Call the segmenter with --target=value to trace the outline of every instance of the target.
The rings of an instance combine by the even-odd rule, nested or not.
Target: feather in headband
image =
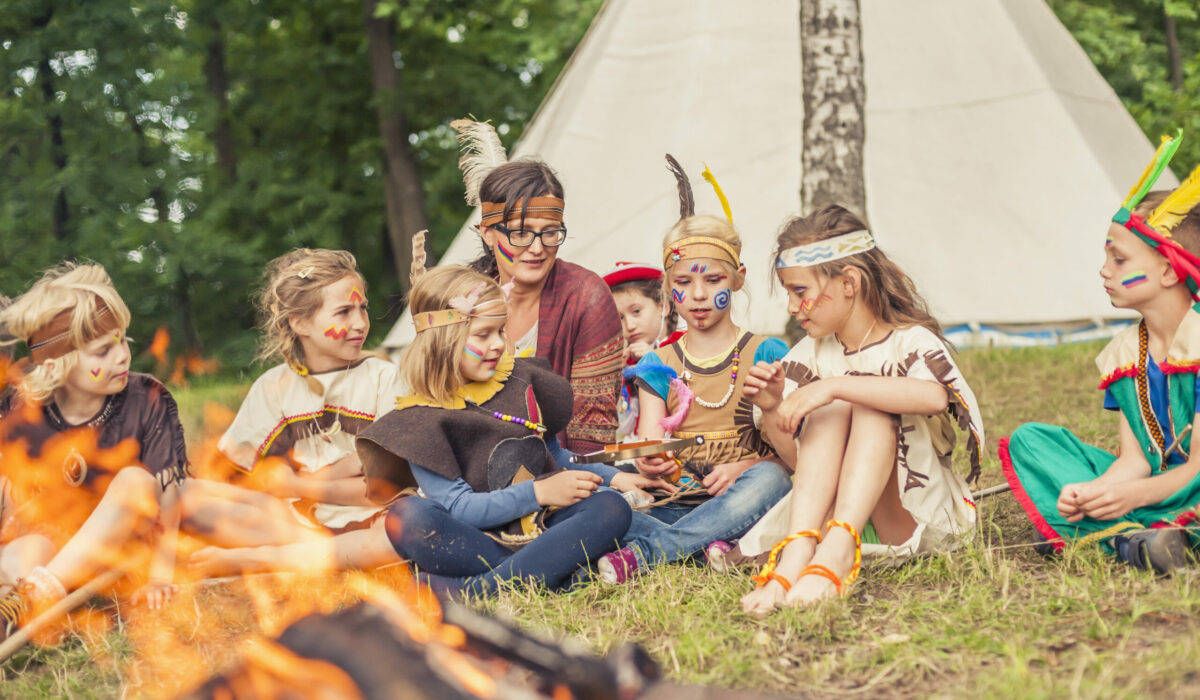
[[[460,119],[451,121],[450,125],[457,133],[457,139],[463,152],[459,160],[459,167],[463,174],[467,204],[475,206],[480,204],[480,189],[484,180],[495,168],[508,162],[506,151],[495,130],[489,123],[476,121],[469,119]]]
[[[709,182],[713,189],[721,204],[727,219],[732,226],[733,220],[730,204],[715,176],[705,163],[705,168],[702,174],[705,180]]]
[[[679,162],[670,154],[665,154],[668,165],[668,168],[675,177],[680,201],[680,220],[685,219],[695,214],[694,196],[689,179]]]
[[[434,328],[468,322],[473,318],[504,318],[506,314],[498,313],[489,315],[478,313],[482,309],[497,303],[506,303],[506,298],[491,299],[483,302],[477,302],[488,282],[480,281],[472,287],[468,294],[455,296],[448,300],[447,304],[450,308],[434,311],[413,313],[413,322],[416,332],[420,333]]]

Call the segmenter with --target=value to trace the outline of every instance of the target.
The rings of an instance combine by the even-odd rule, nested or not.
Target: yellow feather
[[[709,167],[705,163],[705,168],[702,174],[703,178],[710,183],[723,208],[725,214],[730,223],[733,224],[733,219],[730,205],[723,191]]]
[[[1200,166],[1198,166],[1180,186],[1168,195],[1164,201],[1157,207],[1147,219],[1147,223],[1155,229],[1167,235],[1195,207],[1200,203]]]
[[[1154,156],[1150,161],[1141,175],[1138,180],[1131,189],[1126,199],[1132,199],[1136,193],[1140,190],[1153,170],[1163,151],[1172,139],[1164,134]]]

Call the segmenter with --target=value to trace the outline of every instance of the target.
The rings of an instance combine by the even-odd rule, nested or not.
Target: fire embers
[[[630,644],[605,658],[574,654],[532,637],[491,617],[448,602],[443,622],[431,596],[426,595],[414,604],[378,587],[365,597],[370,601],[330,615],[314,614],[299,620],[273,641],[257,639],[242,644],[240,664],[184,696],[189,699],[212,698],[381,698],[554,698],[621,699],[637,697],[660,674],[657,665],[638,647]]]

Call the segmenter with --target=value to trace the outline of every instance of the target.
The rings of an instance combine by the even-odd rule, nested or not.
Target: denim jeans
[[[478,529],[453,518],[444,507],[425,498],[404,497],[390,508],[385,524],[389,539],[397,553],[418,566],[422,578],[437,594],[457,597],[464,593],[479,595],[495,595],[501,582],[517,580],[541,584],[552,590],[560,589],[578,569],[588,569],[590,562],[617,547],[617,541],[627,530],[630,519],[629,505],[615,492],[606,491],[594,494],[573,505],[556,511],[548,517],[546,530],[534,540],[515,552],[501,545]]]
[[[731,540],[741,537],[774,505],[793,488],[791,476],[785,468],[775,462],[761,462],[744,471],[725,492],[698,505],[675,502],[655,507],[645,512],[635,512],[630,526],[621,544],[632,548],[641,568],[688,558],[702,551],[710,543],[716,540]]]

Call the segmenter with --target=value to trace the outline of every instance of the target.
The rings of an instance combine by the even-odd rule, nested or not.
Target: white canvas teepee
[[[937,317],[947,326],[997,328],[1011,341],[1128,316],[1111,307],[1097,277],[1108,220],[1153,153],[1153,148],[1071,36],[1041,0],[861,0],[866,92],[865,174],[869,220],[880,246],[912,276]],[[539,156],[557,169],[565,188],[570,236],[559,255],[603,274],[618,260],[659,261],[661,238],[679,214],[674,181],[664,166],[663,153],[672,152],[692,175],[699,213],[721,214],[719,203],[699,174],[707,161],[730,200],[749,272],[748,293],[735,306],[735,321],[754,331],[781,334],[787,317],[781,292],[775,291],[768,257],[778,228],[799,209],[801,92],[798,0],[759,0],[734,3],[721,0],[608,0],[513,153]],[[480,253],[475,212],[441,262],[464,263]],[[406,315],[388,335],[385,347],[402,347],[413,337],[411,322]],[[1160,186],[1177,184],[1168,172]]]

